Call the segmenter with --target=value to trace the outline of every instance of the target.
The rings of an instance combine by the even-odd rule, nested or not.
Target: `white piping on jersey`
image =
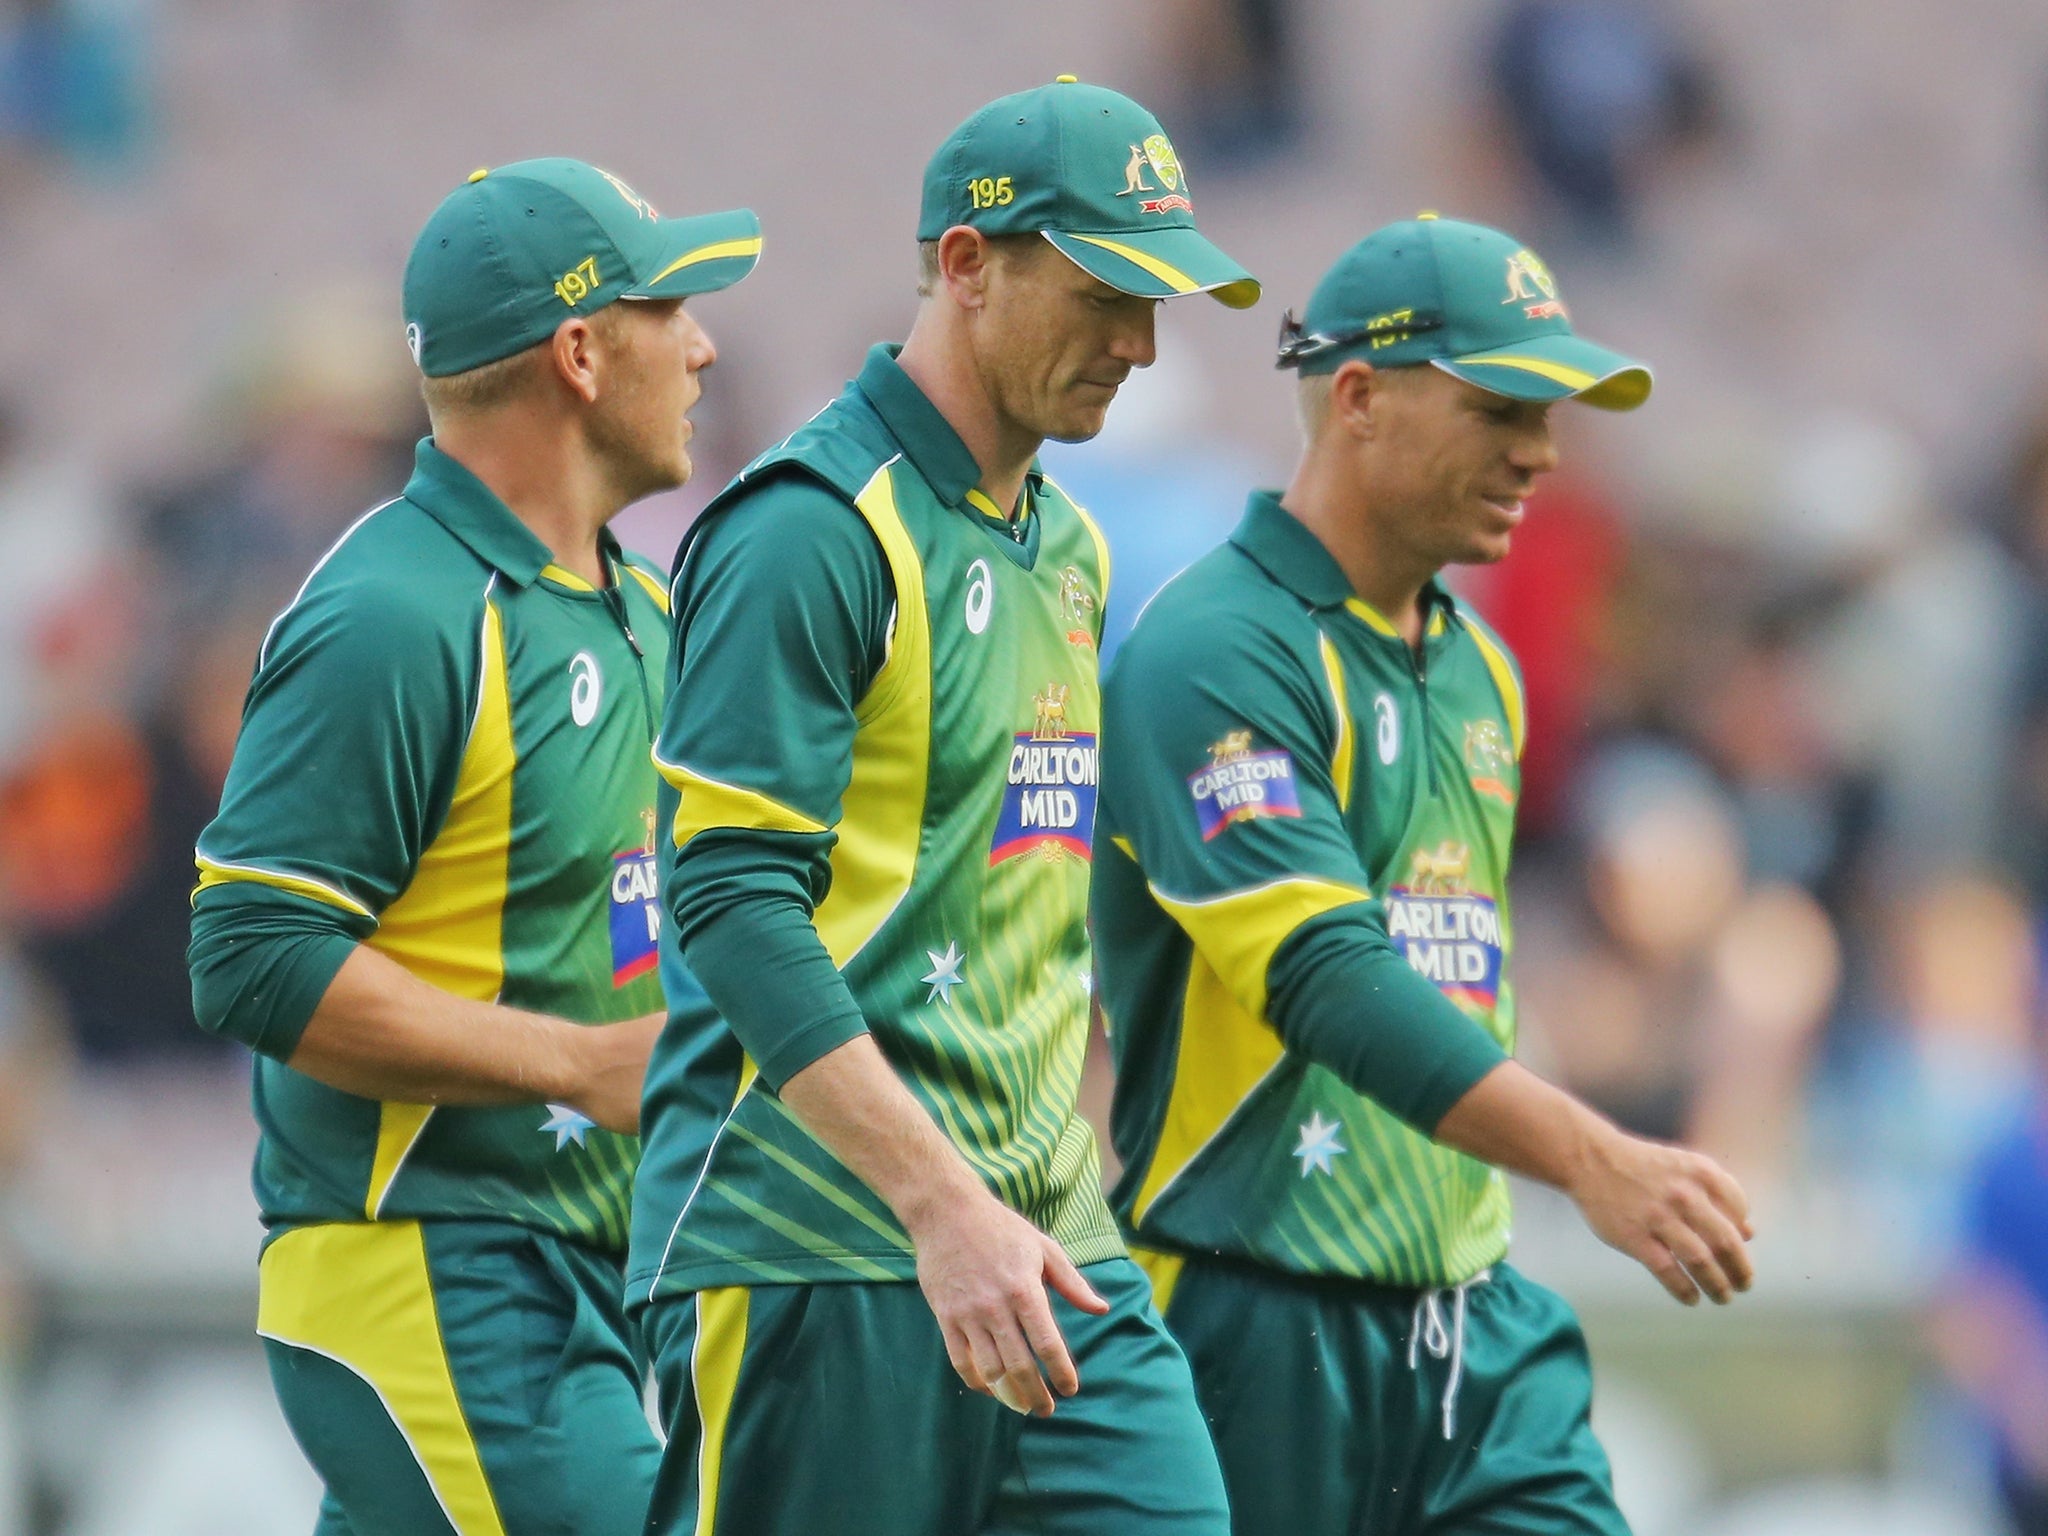
[[[267,661],[268,651],[276,630],[283,620],[299,603],[317,575],[342,547],[371,517],[403,500],[402,495],[370,508],[346,529],[312,567],[289,602],[278,612],[267,629],[259,654],[257,666],[259,670]]]
[[[493,570],[483,591],[483,610],[479,625],[479,663],[477,697],[465,739],[465,756],[480,722],[486,696],[489,659],[490,600],[498,581],[498,572]],[[508,675],[504,681],[508,700],[511,693]],[[509,674],[509,656],[505,664]]]
[[[665,1272],[683,1223],[704,1185],[717,1148],[755,1082],[759,1081],[758,1073],[737,1094],[732,1108],[724,1118],[706,1150],[702,1167],[689,1193],[683,1202],[648,1287],[648,1302],[653,1301],[661,1279]]]

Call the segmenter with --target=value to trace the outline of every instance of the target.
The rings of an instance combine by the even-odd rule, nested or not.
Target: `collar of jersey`
[[[897,362],[900,344],[886,343],[873,346],[855,383],[893,439],[902,447],[906,459],[943,502],[983,521],[987,497],[978,497],[981,507],[968,498],[978,488],[982,470],[954,428]],[[1028,473],[1030,488],[1026,495],[1027,517],[1044,474],[1035,458]],[[1035,549],[1035,538],[1026,540]]]
[[[404,498],[425,510],[475,553],[513,583],[524,587],[533,583],[553,558],[549,550],[478,477],[460,463],[438,449],[430,436],[417,445],[415,470],[405,489]]]
[[[1398,641],[1402,640],[1396,627],[1355,594],[1345,573],[1321,540],[1281,505],[1279,492],[1254,491],[1231,541],[1277,582],[1315,609],[1342,607],[1378,635]],[[1422,593],[1425,606],[1431,611],[1428,633],[1433,638],[1444,631],[1453,600],[1434,577]]]

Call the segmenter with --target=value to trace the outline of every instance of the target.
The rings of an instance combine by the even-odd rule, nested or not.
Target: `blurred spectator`
[[[284,304],[247,315],[215,386],[210,418],[219,442],[217,461],[185,480],[146,494],[141,511],[144,540],[163,569],[161,587],[172,596],[172,626],[244,601],[280,608],[313,564],[348,525],[407,477],[414,443],[426,430],[415,372],[405,352],[388,293],[369,286],[340,282],[305,287]]]
[[[2037,903],[2048,900],[2048,403],[2021,435],[2001,514],[2006,547],[2024,576],[2022,620],[2016,647],[2020,668],[2019,695],[2013,723],[2014,738],[1997,854],[2008,870],[2028,887]]]
[[[1545,199],[1535,213],[1533,234],[1552,224],[1574,243],[1609,249],[1626,248],[1636,232],[1638,188],[1667,169],[1674,157],[1707,141],[1721,126],[1719,86],[1713,71],[1681,31],[1670,9],[1658,0],[1508,0],[1486,48],[1485,67],[1502,130],[1503,147],[1524,162]]]
[[[143,143],[147,112],[143,56],[147,31],[145,7],[134,0],[13,0],[0,10],[0,143],[20,154],[97,167],[116,165],[133,155]]]
[[[1301,106],[1303,86],[1297,59],[1297,0],[1164,0],[1157,35],[1172,54],[1180,102],[1165,116],[1177,139],[1201,168],[1221,170],[1268,160],[1298,142],[1303,122]]]
[[[2023,1117],[1985,1151],[1971,1173],[1963,1200],[1962,1235],[1958,1260],[1938,1299],[1931,1338],[1942,1366],[1979,1415],[1991,1441],[1997,1481],[2015,1536],[2048,1536],[2048,1093],[2043,1093],[2048,1063],[2041,1059],[2048,1037],[2037,1033],[2029,1102]]]

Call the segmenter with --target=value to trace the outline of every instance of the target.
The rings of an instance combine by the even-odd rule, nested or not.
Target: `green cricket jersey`
[[[561,1106],[441,1107],[369,1100],[325,1086],[285,1065],[317,1003],[356,944],[368,945],[446,992],[596,1024],[659,1008],[652,743],[668,648],[665,586],[603,539],[612,585],[600,591],[551,563],[549,551],[480,481],[425,440],[404,495],[366,514],[323,559],[265,638],[219,814],[198,843],[191,965],[197,1017],[256,1049],[257,1199],[272,1231],[320,1221],[489,1216],[616,1249],[624,1246],[637,1144]]]
[[[813,1060],[865,1030],[990,1188],[1089,1263],[1124,1251],[1100,1190],[1099,1153],[1075,1102],[1086,1043],[1089,960],[1085,913],[1097,780],[1097,655],[1108,555],[1089,519],[1035,469],[1014,524],[987,501],[972,454],[883,347],[842,397],[743,473],[710,507],[677,556],[674,678],[659,747],[665,897],[675,921],[663,964],[672,1015],[650,1065],[628,1279],[630,1300],[717,1285],[911,1279],[916,1269],[908,1238],[886,1206],[798,1123],[775,1089]]]
[[[1126,1166],[1113,1200],[1137,1242],[1170,1251],[1227,1254],[1292,1272],[1418,1286],[1458,1283],[1504,1256],[1509,1222],[1508,1188],[1495,1170],[1427,1138],[1444,1112],[1513,1048],[1513,1005],[1502,970],[1511,944],[1506,882],[1523,734],[1522,690],[1510,656],[1479,620],[1433,583],[1419,651],[1358,597],[1324,546],[1270,494],[1256,495],[1235,535],[1155,597],[1119,655],[1106,689],[1101,833],[1095,870],[1094,923],[1102,998],[1118,1069],[1112,1133]]]

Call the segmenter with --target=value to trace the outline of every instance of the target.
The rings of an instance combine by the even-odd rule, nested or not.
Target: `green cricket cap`
[[[1086,271],[1118,291],[1155,299],[1206,291],[1231,308],[1249,308],[1260,296],[1259,282],[1197,230],[1187,174],[1156,117],[1122,94],[1063,75],[1055,83],[1000,98],[969,117],[941,145],[926,169],[917,239],[936,240],[949,228],[965,224],[991,236],[1039,233]]]
[[[1492,393],[1522,400],[1548,401],[1572,397],[1608,410],[1630,411],[1648,399],[1654,381],[1648,367],[1576,335],[1552,274],[1537,254],[1503,231],[1426,214],[1377,229],[1341,256],[1318,283],[1299,322],[1289,312],[1282,323],[1277,366],[1298,368],[1305,375],[1328,374],[1353,357],[1383,368],[1429,363]]]
[[[570,315],[591,314],[620,298],[683,298],[728,287],[747,275],[757,263],[762,245],[759,219],[746,209],[667,219],[617,176],[572,158],[541,158],[476,171],[441,202],[418,235],[404,271],[403,302],[407,343],[418,366],[429,378],[456,374],[514,354],[545,339]]]

